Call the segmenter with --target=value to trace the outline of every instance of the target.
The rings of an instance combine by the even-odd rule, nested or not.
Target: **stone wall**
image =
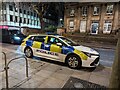
[[[86,21],[86,28],[85,32],[87,33],[91,33],[91,27],[92,21],[97,21],[99,22],[98,33],[99,34],[105,33],[103,32],[104,26],[105,21],[110,21],[112,24],[112,29],[109,33],[108,31],[108,34],[111,34],[112,31],[118,29],[119,26],[120,28],[120,25],[118,25],[120,21],[120,12],[119,14],[120,10],[120,6],[118,2],[110,3],[105,2],[103,3],[80,3],[76,2],[78,3],[65,3],[65,7],[64,20],[64,27],[66,28],[67,32],[76,31],[80,31],[81,20],[82,21]],[[113,4],[113,13],[111,14],[106,14],[106,11],[107,5],[110,5]],[[93,15],[93,8],[94,6],[98,6],[100,7],[100,11],[99,15]],[[87,16],[83,16],[81,15],[81,11],[83,6],[87,6],[88,11],[87,12]],[[69,21],[72,20],[74,21],[74,30],[70,30],[69,25]],[[75,10],[75,14],[74,16],[70,16],[70,10],[73,8]],[[118,18],[119,16],[119,20],[118,22]]]

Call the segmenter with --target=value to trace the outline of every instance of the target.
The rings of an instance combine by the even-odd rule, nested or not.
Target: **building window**
[[[82,7],[82,16],[87,16],[87,7],[85,6],[86,7]]]
[[[100,21],[92,21],[91,26],[91,33],[94,34],[98,34],[99,22]]]
[[[112,22],[110,21],[105,21],[104,26],[103,33],[110,33],[112,28]]]
[[[19,23],[22,23],[22,17],[20,17],[20,19]]]
[[[15,18],[15,22],[18,22],[17,17],[16,15]]]
[[[26,10],[24,10],[24,14],[26,14]]]
[[[29,18],[27,21],[27,24],[29,24]]]
[[[100,7],[96,7],[96,5],[93,10],[93,15],[99,15],[100,9]]]
[[[69,22],[69,27],[70,29],[74,29],[74,21],[73,20]]]
[[[4,11],[5,9],[6,11],[6,5],[4,4],[2,6]]]
[[[17,12],[17,8],[15,8],[15,12]]]
[[[14,16],[10,15],[10,21],[13,21],[13,17]]]
[[[13,8],[10,4],[9,6],[9,10],[12,11],[13,11]]]
[[[31,25],[34,25],[34,20],[31,20]]]
[[[0,16],[0,21],[6,21],[6,14],[4,14]]]
[[[22,13],[22,9],[19,9],[19,12]]]
[[[113,5],[107,5],[107,8],[106,13],[108,14],[112,14],[113,12]]]
[[[37,22],[37,27],[38,25],[38,20]]]
[[[36,24],[36,20],[34,20],[34,26]]]
[[[27,13],[29,16],[29,11]]]
[[[26,23],[26,19],[24,17],[24,25]]]
[[[70,16],[75,16],[75,11],[76,10],[72,9],[70,11]]]
[[[31,20],[29,22],[32,26],[32,20]]]

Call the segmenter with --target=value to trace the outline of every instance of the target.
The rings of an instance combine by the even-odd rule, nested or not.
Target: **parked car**
[[[57,35],[29,35],[28,37],[24,39],[21,45],[21,49],[25,54],[28,58],[33,58],[31,57],[35,56],[48,59],[61,62],[67,63],[67,65],[71,68],[80,68],[81,66],[90,67],[94,67],[98,66],[99,62],[99,60],[100,56],[98,52],[92,49],[91,48],[76,44],[75,42],[69,39],[68,39],[65,37]]]
[[[15,44],[21,44],[22,41],[25,37],[26,39],[26,36],[22,34],[19,30],[13,30],[1,29],[2,31],[1,35],[2,33],[1,37],[2,35],[2,42],[5,42]]]

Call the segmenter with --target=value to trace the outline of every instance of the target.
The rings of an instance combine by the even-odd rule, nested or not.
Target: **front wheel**
[[[71,55],[67,57],[67,63],[68,67],[75,69],[77,68],[81,68],[82,63],[81,62],[80,58],[76,55]]]
[[[26,56],[26,57],[31,58],[33,57],[33,53],[31,48],[27,47],[24,51],[24,52]]]
[[[14,44],[15,43],[14,39],[11,39],[11,44]]]

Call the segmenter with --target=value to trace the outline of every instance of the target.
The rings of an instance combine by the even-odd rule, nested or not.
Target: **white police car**
[[[29,35],[28,37],[24,39],[21,45],[22,50],[28,58],[32,58],[34,56],[32,55],[39,57],[48,59],[67,63],[67,65],[71,68],[80,68],[81,66],[90,67],[96,67],[99,63],[99,57],[100,57],[98,52],[92,49],[91,48],[76,44],[75,42],[62,36],[48,35]]]

